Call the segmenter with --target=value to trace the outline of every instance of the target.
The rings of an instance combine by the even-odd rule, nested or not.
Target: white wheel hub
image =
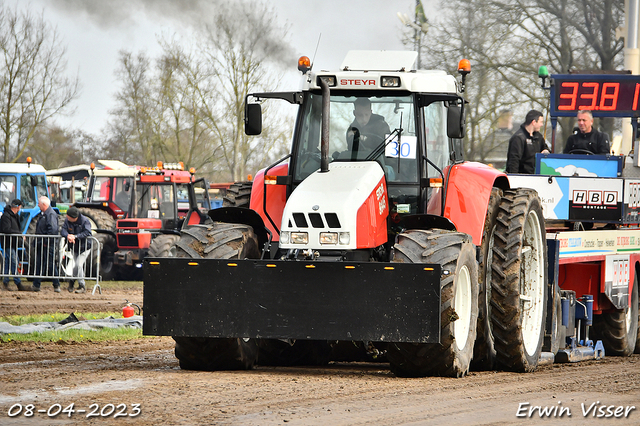
[[[471,273],[466,265],[461,268],[456,277],[455,293],[454,300],[454,309],[458,317],[454,322],[454,335],[457,348],[461,351],[466,346],[470,330],[472,301],[471,303]]]
[[[522,253],[521,287],[520,298],[522,305],[522,333],[526,352],[530,356],[534,356],[539,346],[543,322],[545,282],[544,277],[544,242],[542,238],[539,218],[535,212],[530,212],[526,219],[525,223]]]

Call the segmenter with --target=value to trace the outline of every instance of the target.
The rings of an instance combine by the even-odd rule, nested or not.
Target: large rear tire
[[[174,244],[176,257],[188,258],[231,259],[260,258],[260,251],[258,247],[258,239],[249,225],[221,223],[191,226],[183,230],[179,240]],[[175,353],[183,369],[212,371],[217,370],[227,370],[250,369],[254,366],[258,353],[256,339],[238,338],[211,338],[189,337],[174,337],[176,344]]]
[[[468,373],[475,341],[478,311],[478,271],[474,247],[468,234],[441,230],[411,230],[398,235],[398,241],[394,247],[394,262],[409,263],[433,263],[442,265],[441,286],[441,340],[440,344],[406,343],[390,343],[387,347],[387,356],[393,373],[402,377],[444,376],[461,377]]]
[[[111,280],[116,278],[117,272],[117,268],[114,264],[114,254],[117,248],[117,244],[114,236],[110,234],[93,232],[93,236],[101,243],[100,260],[100,274],[103,280]],[[78,209],[81,214],[88,218],[91,225],[92,230],[101,229],[115,232],[116,224],[115,219],[105,211],[97,209],[84,207]],[[89,260],[95,265],[98,262],[93,253]]]
[[[612,312],[595,315],[593,319],[592,336],[593,340],[602,340],[607,355],[626,356],[633,354],[638,342],[638,279],[636,274],[631,295],[631,302],[630,307]]]
[[[497,366],[508,371],[525,372],[534,371],[537,367],[544,338],[546,315],[547,284],[548,280],[547,270],[546,237],[541,202],[536,192],[530,189],[520,188],[513,190],[505,190],[501,201],[494,234],[492,269],[491,317]]]
[[[227,189],[226,193],[223,198],[223,207],[242,207],[249,208],[250,204],[251,192],[252,186],[252,182],[248,181],[246,182],[237,182],[233,184]]]
[[[498,188],[492,188],[485,218],[480,253],[481,256],[478,273],[479,289],[477,335],[474,347],[474,354],[471,366],[473,370],[482,371],[489,371],[494,369],[496,356],[491,320],[491,282],[494,236],[496,221],[502,196],[502,190]]]

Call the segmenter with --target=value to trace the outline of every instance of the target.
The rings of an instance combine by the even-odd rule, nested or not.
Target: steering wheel
[[[579,154],[594,155],[594,153],[592,151],[584,149],[574,149],[570,151],[569,154]]]
[[[371,133],[362,133],[360,139],[361,145],[363,141],[365,145],[370,149],[376,148],[378,146],[384,141],[384,138],[379,135]],[[363,135],[365,138],[364,142],[363,139]]]

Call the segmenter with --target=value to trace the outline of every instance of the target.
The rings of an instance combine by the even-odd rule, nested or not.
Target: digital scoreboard
[[[612,116],[627,117],[640,116],[640,75],[620,74],[599,74],[589,75],[569,74],[567,75],[552,75],[553,80],[551,98],[551,113],[555,116],[575,116],[579,110],[590,110],[594,116]]]

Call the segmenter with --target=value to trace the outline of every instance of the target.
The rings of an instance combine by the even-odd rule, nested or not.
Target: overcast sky
[[[209,16],[216,0],[32,0],[28,3],[23,0],[0,0],[11,6],[28,7],[36,13],[43,12],[45,19],[57,28],[67,47],[68,69],[69,74],[78,73],[82,86],[82,93],[76,104],[76,112],[71,118],[58,119],[60,123],[96,134],[105,126],[109,111],[113,106],[113,95],[117,87],[114,74],[119,50],[125,49],[137,52],[143,50],[154,56],[158,51],[156,36],[164,32],[180,34],[188,30],[204,17]],[[312,57],[321,33],[321,38],[313,69],[333,69],[338,68],[348,50],[402,50],[401,36],[402,24],[397,16],[397,12],[413,15],[414,0],[268,0],[267,4],[272,6],[281,22],[290,26],[289,39],[297,54]],[[292,73],[285,80],[283,89],[298,89],[297,77]],[[427,6],[435,0],[422,1]],[[291,66],[294,71],[297,65],[294,61]]]

